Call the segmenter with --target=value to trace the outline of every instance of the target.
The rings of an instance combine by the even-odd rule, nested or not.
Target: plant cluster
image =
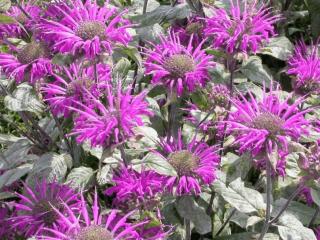
[[[248,240],[320,240],[320,111],[319,107],[320,81],[320,2],[312,0],[299,1],[219,0],[208,2],[196,0],[161,2],[154,0],[112,1],[96,0],[0,0],[0,101],[1,105],[0,118],[0,239],[69,240],[198,240]]]

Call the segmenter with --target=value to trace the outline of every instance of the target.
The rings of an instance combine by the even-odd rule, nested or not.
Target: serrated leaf
[[[33,168],[27,179],[27,181],[31,186],[35,183],[40,181],[45,178],[48,182],[59,181],[57,182],[62,182],[64,179],[66,175],[68,168],[68,163],[69,155],[67,154],[62,154],[60,155],[52,152],[48,152],[48,153],[43,154],[34,164]]]
[[[9,16],[4,14],[0,14],[0,25],[3,24],[9,24],[16,23],[16,20],[13,18]]]
[[[291,43],[289,39],[283,36],[279,36],[281,37],[270,38],[268,43],[266,45],[261,51],[262,54],[270,55],[276,58],[284,61],[288,60],[292,53],[294,48],[293,44]]]
[[[24,111],[34,112],[34,113],[38,114],[42,112],[44,108],[44,106],[38,99],[34,92],[33,87],[25,83],[21,83],[13,93],[12,96],[8,95],[5,97],[4,102],[5,105],[9,110],[17,112]]]
[[[164,157],[159,154],[156,154],[152,152],[150,152],[141,160],[141,164],[145,167],[153,170],[160,174],[162,174],[168,176],[177,176],[177,174],[175,170]]]
[[[183,196],[179,198],[178,199],[176,203],[176,208],[180,216],[186,219],[187,219],[191,220],[194,225],[196,230],[201,234],[205,234],[211,231],[211,218],[206,214],[206,210],[202,207],[194,200],[192,196]]]
[[[66,183],[67,184],[73,188],[79,190],[84,190],[88,188],[94,181],[94,176],[95,174],[92,168],[82,166],[77,168],[72,169],[67,178]]]
[[[281,216],[277,225],[279,234],[283,240],[289,240],[287,239],[294,240],[317,240],[317,239],[314,233],[311,229],[304,227],[302,223],[297,219],[294,217],[296,216],[286,213]]]
[[[97,172],[97,177],[96,175],[97,182],[99,185],[103,185],[111,182],[112,176],[112,174],[110,174],[111,167],[110,165],[106,165],[104,166],[103,166],[101,170]]]
[[[140,67],[142,66],[142,58],[139,52],[136,47],[128,46],[120,46],[116,48],[115,47],[114,51],[117,51],[122,54],[126,56],[127,56],[135,61],[139,68]]]
[[[162,5],[152,11],[142,15],[134,16],[131,19],[135,22],[139,24],[139,27],[151,26],[157,23],[161,23],[165,21],[168,21],[176,19],[181,19],[185,18],[190,15],[191,11],[188,5],[186,4],[179,4],[173,7],[168,5]]]
[[[257,56],[251,56],[250,58],[245,61],[244,61],[240,70],[244,75],[252,81],[254,82],[262,85],[264,82],[268,87],[273,79],[273,78],[268,69],[262,64],[262,59]]]
[[[28,173],[30,172],[33,166],[33,164],[25,163],[27,164],[24,164],[15,168],[6,171],[1,175],[0,176],[0,189],[4,187],[5,186],[9,186],[18,180],[19,180]]]
[[[234,181],[230,183],[228,187],[220,181],[213,184],[216,192],[220,194],[228,203],[234,207],[239,211],[243,213],[248,213],[259,212],[265,209],[266,205],[265,206],[264,200],[262,194],[255,190],[244,186],[244,182],[239,178]]]

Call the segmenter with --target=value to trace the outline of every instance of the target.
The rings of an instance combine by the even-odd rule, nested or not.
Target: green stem
[[[268,156],[268,158],[266,162],[267,167],[266,165],[267,184],[267,191],[266,193],[267,201],[265,222],[261,233],[258,240],[263,240],[263,239],[265,235],[268,231],[270,226],[271,210],[272,189],[272,187],[271,164],[269,154],[267,154]]]

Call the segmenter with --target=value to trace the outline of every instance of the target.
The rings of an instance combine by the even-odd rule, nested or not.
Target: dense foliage
[[[162,1],[150,0],[0,0],[0,239],[93,240],[159,240],[164,239],[263,240],[320,240],[320,49],[320,0],[210,0]]]

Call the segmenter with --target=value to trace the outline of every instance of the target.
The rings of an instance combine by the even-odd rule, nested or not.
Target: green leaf
[[[240,156],[240,157],[230,152],[229,152],[225,155],[227,156],[222,157],[222,168],[227,174],[227,182],[231,182],[240,177],[240,178],[244,180],[247,177],[248,173],[252,166],[252,159],[249,154],[244,154]]]
[[[112,176],[111,172],[110,174],[111,167],[110,165],[106,165],[104,166],[103,166],[101,170],[97,172],[97,177],[96,175],[97,183],[100,185],[104,185],[111,182]]]
[[[6,12],[11,6],[11,1],[9,0],[0,0],[0,12]]]
[[[263,198],[262,194],[255,190],[244,186],[244,182],[239,178],[234,181],[227,187],[223,182],[218,180],[213,184],[216,192],[220,194],[228,203],[234,207],[239,211],[243,213],[252,213],[256,212],[259,213],[264,210],[266,206]]]
[[[311,188],[311,193],[312,199],[314,202],[315,203],[319,206],[320,206],[320,191],[317,189]]]
[[[24,139],[21,139],[9,146],[8,149],[0,153],[0,169],[11,169],[19,166],[21,163],[32,162],[39,158],[35,155],[28,154],[31,148],[32,148],[32,144],[28,140]]]
[[[320,35],[320,0],[306,0],[311,17],[311,28],[313,36],[316,38]]]
[[[115,65],[113,68],[112,72],[113,78],[120,79],[124,79],[128,73],[130,69],[131,65],[130,61],[126,58],[122,57]]]
[[[0,176],[0,189],[4,187],[5,186],[9,186],[13,183],[20,179],[25,175],[30,172],[33,166],[33,164],[25,163],[27,164],[24,164],[15,168],[6,171],[1,175]]]
[[[245,61],[244,61],[240,70],[247,78],[254,82],[262,85],[264,82],[268,87],[273,79],[273,78],[271,74],[267,68],[262,64],[262,59],[257,56],[251,56],[250,58]]]
[[[0,25],[3,24],[9,24],[16,23],[16,20],[13,18],[9,16],[4,14],[0,14]]]
[[[49,152],[44,154],[35,162],[32,170],[28,177],[27,182],[32,185],[36,182],[45,178],[48,182],[59,181],[57,182],[62,182],[64,179],[66,175],[68,168],[68,159],[70,156],[66,154],[61,154],[61,155],[51,152]]]
[[[289,206],[285,212],[289,214],[294,216],[297,219],[304,225],[310,224],[309,223],[313,216],[316,210],[303,204],[299,202],[293,201],[292,201]],[[276,200],[273,205],[272,214],[271,212],[272,217],[275,217],[276,215],[284,205],[287,201],[287,199],[281,198],[277,200]],[[320,223],[320,218],[318,217],[315,224]]]
[[[289,39],[283,36],[279,37],[271,38],[269,42],[267,44],[261,51],[262,54],[264,54],[272,56],[276,58],[284,61],[288,60],[292,53],[294,48],[293,44],[291,43]]]
[[[169,176],[177,176],[177,174],[175,170],[164,157],[158,154],[152,153],[154,152],[150,152],[141,160],[141,164],[144,164],[144,167],[151,169],[157,172],[157,173]]]
[[[229,236],[214,237],[213,240],[246,240],[257,239],[255,238],[256,234],[252,233],[236,233],[238,234],[227,235]]]
[[[8,95],[5,97],[4,102],[5,105],[9,110],[17,112],[24,111],[35,112],[33,113],[39,114],[43,111],[44,107],[44,106],[38,99],[34,92],[33,87],[25,83],[21,83],[13,93],[12,96]]]
[[[163,35],[164,33],[164,31],[160,24],[156,23],[155,25],[138,28],[136,30],[139,40],[143,41],[144,42],[154,42],[154,43],[159,41],[159,36]]]
[[[144,143],[147,146],[155,146],[153,145],[160,142],[157,131],[154,129],[150,127],[146,126],[137,126],[139,127],[135,127],[133,130],[135,134],[135,135],[139,136],[143,136],[143,137],[141,140],[140,138],[140,142]]]
[[[72,169],[67,178],[66,183],[67,184],[73,188],[79,190],[86,190],[94,181],[94,172],[92,168],[82,166],[77,168]]]
[[[142,58],[139,52],[136,47],[128,46],[119,46],[113,50],[116,52],[118,51],[121,54],[127,56],[136,62],[136,63],[140,68],[142,65]]]
[[[181,19],[185,18],[190,15],[191,11],[188,5],[186,4],[179,4],[173,7],[168,5],[162,5],[152,11],[142,15],[134,16],[131,19],[135,22],[139,24],[139,27],[151,26],[157,23],[161,23],[165,21],[168,21],[177,19]]]
[[[201,234],[205,234],[211,231],[211,218],[206,214],[206,210],[197,203],[192,196],[181,196],[183,197],[179,197],[176,203],[176,208],[180,216],[186,219],[187,219],[191,220],[195,227],[196,231],[200,233]]]
[[[287,239],[294,240],[317,240],[317,239],[314,233],[311,229],[304,227],[302,223],[297,219],[294,217],[296,216],[286,213],[280,217],[278,224],[277,222],[278,231],[280,235],[283,240],[289,240]]]

